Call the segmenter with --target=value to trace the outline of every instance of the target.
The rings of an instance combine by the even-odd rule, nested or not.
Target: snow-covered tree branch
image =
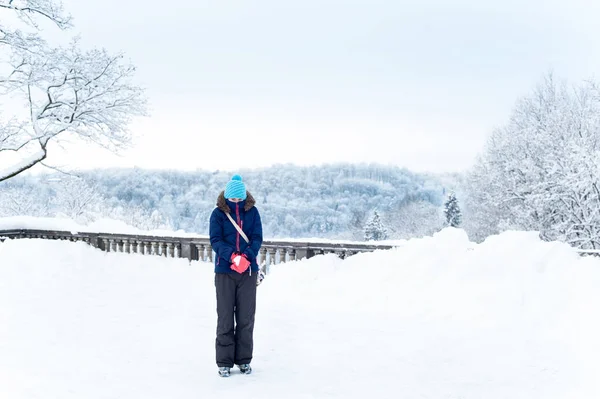
[[[115,152],[131,141],[127,128],[133,117],[145,114],[145,99],[143,90],[131,82],[136,68],[123,61],[123,54],[111,55],[105,50],[82,50],[76,40],[67,48],[53,48],[35,34],[26,35],[18,31],[10,32],[0,26],[0,44],[10,49],[10,55],[1,71],[6,71],[0,78],[0,96],[11,96],[11,102],[17,101],[28,110],[27,117],[13,117],[7,122],[0,121],[0,161],[4,152],[18,153],[21,160],[0,173],[0,181],[11,178],[43,161],[48,155],[48,145],[50,141],[57,141],[63,138],[74,138],[87,141]],[[19,14],[30,25],[36,26],[32,15],[48,19],[63,29],[70,26],[70,17],[65,15],[61,4],[50,0],[7,1],[0,0],[0,10],[10,10]]]
[[[27,23],[33,26],[37,27],[38,23],[36,18],[44,18],[56,24],[58,27],[63,29],[71,26],[71,16],[65,13],[62,3],[60,1],[52,0],[0,0],[0,10],[5,10],[16,12],[19,17]]]
[[[48,21],[61,29],[69,29],[72,25],[71,20],[71,16],[66,13],[60,1],[52,0],[0,0],[0,46],[4,46],[10,49],[18,48],[33,53],[35,53],[46,47],[46,43],[39,34],[38,30],[40,21]],[[13,27],[9,27],[2,23],[4,16],[10,16],[11,14],[17,17],[22,22],[22,26],[27,32]]]

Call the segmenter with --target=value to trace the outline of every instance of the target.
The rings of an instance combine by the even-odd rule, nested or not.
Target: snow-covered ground
[[[393,398],[512,399],[599,398],[600,323],[597,315],[600,304],[600,258],[581,258],[565,244],[540,242],[535,233],[507,232],[479,244],[470,243],[462,230],[447,229],[433,237],[408,241],[399,249],[356,255],[344,261],[330,255],[274,266],[259,291],[255,338],[254,373],[248,376],[235,374],[229,379],[218,378],[214,357],[216,318],[212,264],[117,253],[104,253],[80,243],[33,240],[7,241],[0,245],[0,398],[12,399],[259,398]]]

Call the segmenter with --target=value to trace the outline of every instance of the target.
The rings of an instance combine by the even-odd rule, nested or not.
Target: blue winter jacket
[[[238,252],[245,255],[251,263],[251,272],[257,272],[259,268],[257,261],[257,257],[263,240],[261,218],[258,210],[255,206],[255,200],[248,191],[246,200],[236,203],[226,200],[224,196],[224,192],[221,192],[217,201],[217,206],[213,211],[210,218],[210,225],[209,232],[211,245],[216,254],[215,261],[215,273],[238,273],[230,269],[232,253]],[[249,244],[241,236],[226,215],[228,212],[238,224],[249,239]]]

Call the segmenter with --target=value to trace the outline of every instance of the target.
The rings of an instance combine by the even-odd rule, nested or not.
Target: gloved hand
[[[260,268],[257,275],[257,279],[256,284],[258,286],[261,284],[265,277],[265,274],[263,270],[261,269]]]
[[[230,267],[233,270],[239,273],[243,273],[247,270],[250,265],[250,261],[247,259],[245,255],[238,253],[233,253],[230,260],[231,260],[232,264]]]

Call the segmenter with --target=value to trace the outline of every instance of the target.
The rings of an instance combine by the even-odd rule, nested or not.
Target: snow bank
[[[117,234],[142,235],[162,236],[171,237],[198,237],[199,235],[185,232],[181,230],[177,231],[161,230],[142,230],[129,225],[122,221],[105,218],[92,222],[87,225],[82,225],[69,218],[53,218],[22,216],[16,216],[14,217],[6,217],[0,218],[0,230],[24,229],[41,230],[67,231],[73,233],[81,232]]]

